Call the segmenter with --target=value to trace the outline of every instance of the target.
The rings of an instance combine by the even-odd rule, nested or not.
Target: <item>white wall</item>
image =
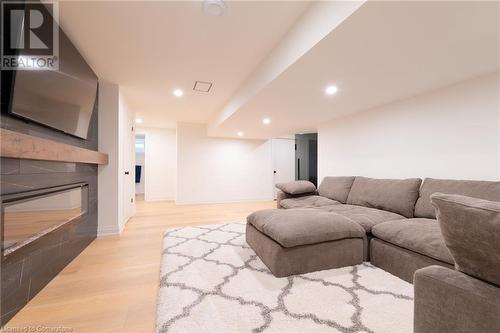
[[[106,165],[99,165],[98,170],[98,235],[101,236],[120,233],[126,221],[124,217],[124,170],[133,167],[133,165],[125,165],[123,159],[124,147],[119,146],[128,140],[122,139],[126,132],[133,136],[132,132],[125,131],[122,127],[128,125],[133,117],[126,107],[124,101],[120,101],[120,93],[119,86],[113,83],[101,82],[99,84],[98,114],[99,120],[99,128],[98,132],[99,140],[98,149],[100,152],[107,153],[109,157],[109,163]]]
[[[177,188],[176,203],[181,204],[206,203],[236,201],[263,200],[273,200],[273,183],[271,141],[213,138],[207,136],[206,126],[198,124],[178,123],[177,130]]]
[[[128,106],[128,104],[123,94],[119,93],[119,136],[119,147],[120,169],[119,173],[122,179],[119,182],[121,197],[121,202],[122,216],[120,220],[120,231],[123,230],[126,223],[135,213],[135,150],[134,115]]]
[[[273,186],[278,183],[289,182],[295,180],[295,139],[287,138],[276,138],[271,140],[272,148],[273,169],[274,173],[273,178]],[[276,198],[277,192],[276,188],[274,188],[274,198]]]
[[[172,129],[146,128],[137,128],[137,134],[145,134],[145,154],[144,187],[145,200],[148,201],[175,200],[177,159],[176,152],[176,131]]]
[[[500,180],[500,131],[499,72],[467,81],[408,99],[342,118],[320,126],[318,132],[319,180],[328,175],[360,175],[372,177],[427,177],[465,179]]]
[[[108,165],[98,165],[98,235],[114,234],[119,232],[119,223],[121,212],[119,205],[118,195],[119,191],[119,153],[118,149],[119,127],[118,116],[119,94],[119,89],[118,85],[104,82],[99,82],[98,115],[98,120],[99,124],[98,133],[99,140],[98,149],[100,152],[108,154],[109,160]]]

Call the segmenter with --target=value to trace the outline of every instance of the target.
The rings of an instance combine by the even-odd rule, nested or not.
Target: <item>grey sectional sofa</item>
[[[276,276],[284,276],[360,263],[359,252],[363,252],[363,259],[411,283],[416,270],[432,265],[453,268],[454,261],[443,239],[430,198],[432,194],[437,192],[463,195],[495,201],[500,201],[500,182],[434,179],[428,178],[423,181],[419,179],[377,179],[362,177],[325,177],[317,190],[308,188],[308,193],[301,193],[299,186],[288,193],[278,191],[277,206],[278,210],[265,210],[249,215],[247,226],[247,241]],[[322,218],[323,223],[328,225],[328,220],[334,225],[342,222],[344,230],[334,230],[328,229],[328,233],[317,225],[318,215]],[[297,217],[293,226],[286,222]],[[306,232],[308,237],[299,239]],[[349,245],[340,246],[341,242]],[[314,265],[308,262],[317,261]]]
[[[444,240],[455,262],[455,269],[450,269],[437,266],[429,266],[416,271],[414,277],[415,304],[414,309],[414,333],[451,332],[455,333],[466,332],[478,332],[487,333],[500,331],[500,202],[495,202],[457,195],[443,194],[439,193],[431,195],[431,201],[436,208],[439,222]]]
[[[265,210],[253,213],[247,219],[247,242],[277,277],[357,264],[367,261],[415,285],[414,333],[500,332],[500,182],[433,179],[416,179],[394,180],[359,177],[326,177],[317,190],[306,184],[284,184],[279,186],[283,191],[278,192],[277,209]]]

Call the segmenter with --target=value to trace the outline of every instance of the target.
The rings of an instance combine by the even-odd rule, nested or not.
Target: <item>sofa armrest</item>
[[[438,266],[430,266],[416,271],[414,277],[414,333],[451,332],[498,332],[500,325],[500,287],[482,281],[455,270]]]
[[[280,209],[282,208],[280,202],[285,199],[293,197],[290,195],[280,190],[277,190],[276,198],[277,204],[277,208]]]
[[[286,193],[278,189],[277,190],[276,199],[277,203],[277,207],[278,209],[282,209],[283,208],[280,203],[281,201],[282,200],[290,198],[296,198],[313,195],[318,195],[318,191],[317,190],[313,192],[300,194],[294,195]]]

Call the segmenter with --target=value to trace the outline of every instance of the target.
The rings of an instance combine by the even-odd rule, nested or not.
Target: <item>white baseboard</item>
[[[99,227],[98,225],[98,229],[97,236],[100,237],[115,235],[118,235],[122,233],[125,227],[125,226],[135,214],[135,213],[131,216],[125,221],[116,226],[105,226]]]
[[[175,200],[175,204],[178,205],[198,205],[211,204],[232,203],[243,203],[248,202],[269,201],[274,201],[273,197],[268,197],[264,198],[253,198],[249,199],[231,200],[218,200],[200,201],[192,200],[194,201],[186,200]]]
[[[115,235],[117,235],[121,233],[121,230],[119,230],[118,226],[107,226],[103,227],[98,227],[97,236],[100,237]]]
[[[145,197],[144,201],[148,202],[152,202],[169,201],[173,201],[176,199],[172,198],[150,198],[146,199]]]

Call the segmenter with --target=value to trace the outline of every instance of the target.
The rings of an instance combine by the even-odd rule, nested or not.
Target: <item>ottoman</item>
[[[366,237],[365,230],[358,224],[339,214],[311,209],[304,208],[287,210],[279,209],[271,209],[258,211],[247,216],[246,241],[275,276],[280,277],[354,265],[362,263],[364,258],[364,249],[366,245]]]

